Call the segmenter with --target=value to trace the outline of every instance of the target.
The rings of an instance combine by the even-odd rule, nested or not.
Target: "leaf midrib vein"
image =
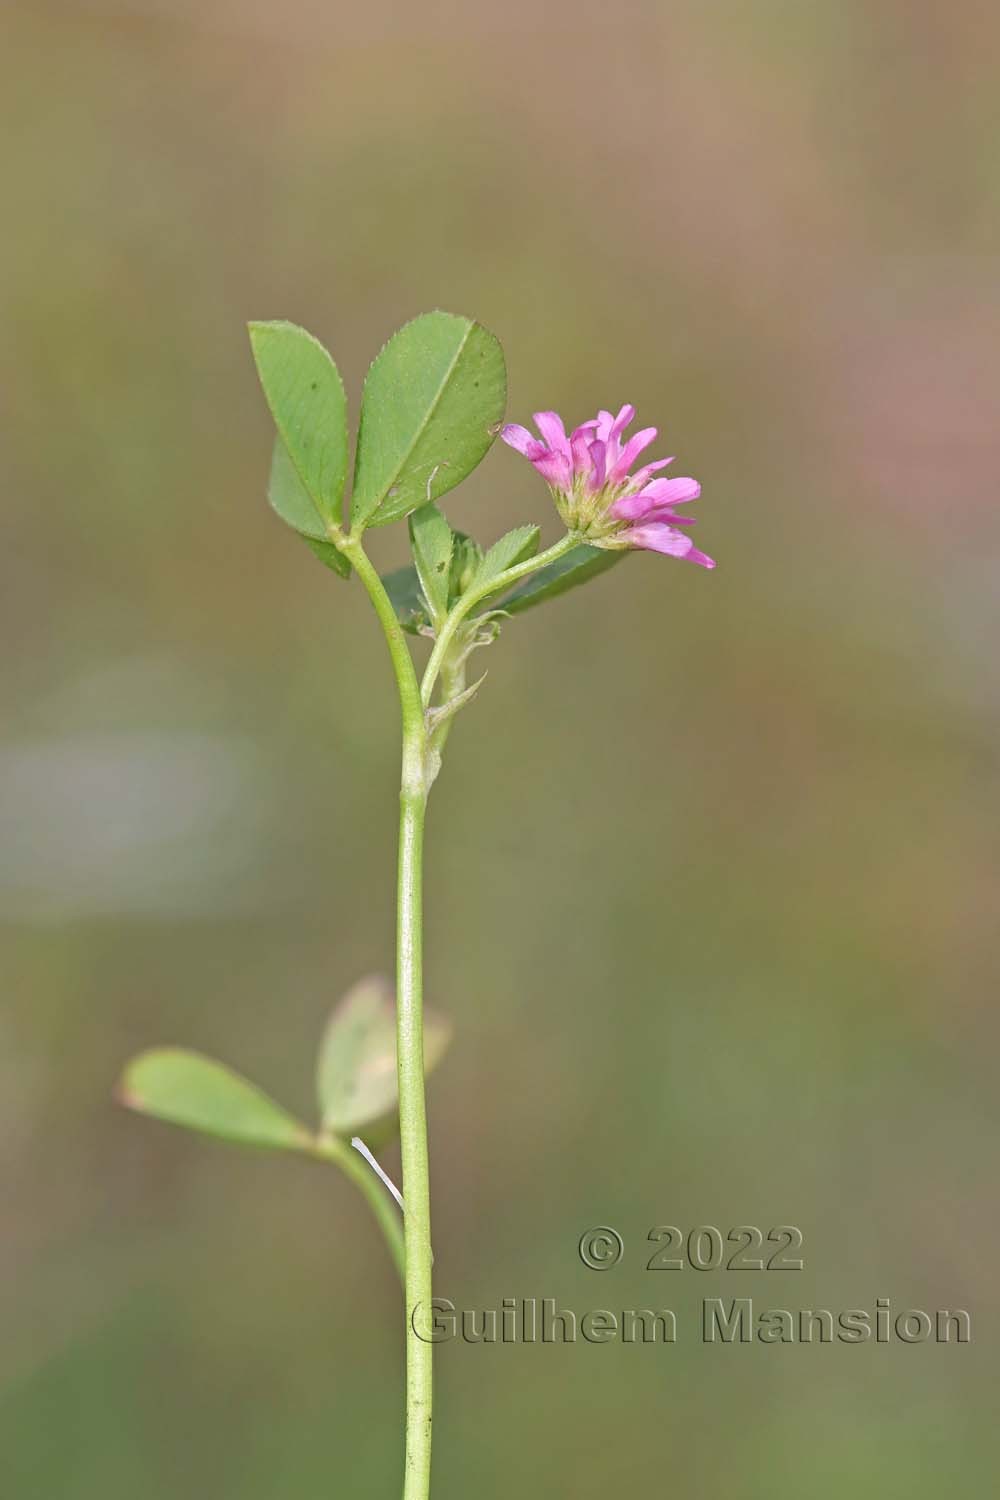
[[[383,505],[392,487],[398,480],[410,456],[419,442],[431,421],[464,350],[476,326],[475,322],[470,322],[443,376],[439,386],[422,422],[400,459],[396,468],[382,490],[368,515],[372,518]]]

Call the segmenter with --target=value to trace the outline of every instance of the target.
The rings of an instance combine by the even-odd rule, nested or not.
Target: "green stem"
[[[388,595],[377,572],[358,539],[335,532],[331,538],[350,561],[371,599],[387,642],[398,689],[401,709],[404,746],[404,772],[408,745],[422,747],[424,731],[423,707],[415,670],[405,636]]]
[[[403,1186],[406,1269],[406,1350],[407,1410],[404,1500],[428,1500],[430,1481],[432,1403],[432,1343],[417,1334],[418,1316],[430,1310],[432,1295],[429,1160],[424,1088],[422,991],[422,853],[426,796],[421,745],[419,768],[419,790],[408,784],[406,740],[400,812],[397,917],[397,1056]]]
[[[356,537],[336,538],[353,565],[374,606],[386,638],[396,678],[402,715],[402,758],[397,903],[397,1059],[404,1213],[406,1344],[406,1449],[403,1500],[429,1500],[432,1410],[432,1343],[416,1333],[420,1309],[429,1310],[432,1294],[429,1163],[424,1086],[422,993],[422,850],[426,799],[426,728],[419,686],[407,643],[380,578]]]
[[[424,708],[430,705],[437,677],[442,670],[457,631],[472,610],[491,595],[504,591],[512,585],[562,557],[579,543],[580,538],[575,533],[568,533],[544,552],[508,569],[477,588],[471,589],[459,599],[447,617],[439,632],[425,671],[421,687],[421,694]]]
[[[461,623],[480,602],[563,556],[579,540],[570,533],[545,552],[511,568],[463,597],[441,625],[421,686],[418,682],[409,648],[385,588],[356,535],[346,536],[337,528],[330,538],[348,557],[372,601],[387,642],[399,692],[402,720],[402,759],[397,898],[397,1061],[403,1190],[406,1207],[403,1221],[406,1328],[406,1446],[403,1500],[429,1500],[433,1385],[433,1344],[416,1333],[420,1318],[430,1312],[432,1292],[429,1161],[424,1084],[422,990],[422,856],[428,780],[428,739],[424,709],[429,706],[438,675],[444,670],[447,685],[455,687],[449,653]],[[376,1211],[385,1228],[382,1209]]]
[[[316,1142],[314,1153],[317,1158],[337,1164],[364,1195],[383,1234],[388,1248],[401,1280],[405,1282],[405,1256],[403,1226],[397,1207],[371,1169],[353,1149],[338,1138],[324,1137]]]

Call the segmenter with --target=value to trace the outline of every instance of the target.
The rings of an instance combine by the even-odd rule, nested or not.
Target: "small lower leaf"
[[[607,570],[626,556],[626,550],[601,549],[581,544],[518,585],[506,598],[493,602],[493,607],[515,614],[562,594]]]
[[[128,1064],[118,1089],[121,1102],[137,1112],[239,1144],[272,1149],[309,1149],[313,1140],[310,1132],[260,1089],[227,1066],[197,1052],[176,1048],[157,1048],[139,1055]]]
[[[372,976],[356,982],[334,1009],[323,1037],[317,1063],[317,1085],[323,1128],[341,1135],[350,1135],[395,1115],[398,1104],[396,1061],[395,1000],[391,984],[384,977]],[[424,1011],[424,1071],[428,1074],[443,1054],[451,1038],[451,1024],[441,1016]]]

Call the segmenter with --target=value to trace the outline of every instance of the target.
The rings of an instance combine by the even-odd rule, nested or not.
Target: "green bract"
[[[394,334],[371,365],[365,384],[359,431],[351,514],[353,526],[383,525],[400,518],[453,488],[477,466],[492,444],[504,415],[506,400],[506,371],[502,348],[493,334],[472,320],[438,311],[416,318]]]

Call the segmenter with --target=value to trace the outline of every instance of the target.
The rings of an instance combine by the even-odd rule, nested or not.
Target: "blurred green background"
[[[438,1289],[466,1308],[547,1295],[574,1309],[674,1306],[683,1330],[676,1347],[443,1347],[439,1360],[435,1496],[721,1494],[736,1499],[986,1493],[995,1470],[996,1170],[996,558],[1000,13],[973,0],[771,0],[608,7],[207,0],[44,1],[4,8],[2,309],[4,740],[0,761],[2,1296],[1,1493],[50,1500],[272,1500],[397,1493],[402,1392],[397,1292],[384,1250],[349,1185],[307,1164],[233,1152],[125,1115],[110,1098],[123,1059],[160,1040],[220,1053],[301,1112],[311,1110],[311,1059],[328,1007],[359,974],[391,963],[397,713],[382,644],[361,592],[324,571],[263,503],[272,432],[246,347],[248,317],[302,321],[335,351],[355,409],[366,362],[400,321],[436,305],[482,318],[506,344],[513,418],[553,405],[574,420],[629,400],[704,486],[697,537],[718,571],[643,556],[504,631],[484,691],[458,722],[430,808],[427,989],[458,1035],[431,1089]],[[752,1295],[758,1306],[968,1307],[971,1346],[702,1347],[696,1335],[699,1299]],[[649,1227],[793,1223],[805,1234],[803,1273],[647,1273]],[[521,459],[498,447],[446,509],[485,540],[535,517],[556,535],[546,489]],[[601,1276],[579,1264],[576,1240],[595,1223],[621,1230],[626,1260]],[[403,527],[376,537],[380,562],[402,560]]]

